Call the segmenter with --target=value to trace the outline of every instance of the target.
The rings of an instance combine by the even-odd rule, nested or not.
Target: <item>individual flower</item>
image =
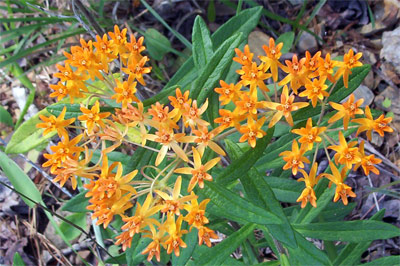
[[[370,155],[366,155],[364,150],[364,146],[365,142],[363,141],[362,141],[359,146],[359,151],[361,155],[361,162],[357,163],[354,168],[354,170],[356,170],[361,166],[365,174],[365,175],[369,175],[370,171],[376,174],[377,175],[379,175],[380,172],[379,171],[375,166],[377,164],[381,163],[382,161],[381,159],[375,158],[376,157],[372,154]]]
[[[392,121],[392,117],[387,117],[386,119],[382,113],[375,121],[374,119],[373,128],[382,138],[384,136],[384,132],[393,132],[393,129],[389,126],[387,125]]]
[[[242,65],[244,66],[248,66],[252,64],[252,59],[254,54],[250,52],[249,44],[248,46],[247,43],[244,48],[244,52],[240,51],[240,49],[236,48],[235,47],[235,52],[237,56],[233,58],[233,61],[237,62]]]
[[[114,32],[108,32],[109,35],[112,40],[113,48],[117,55],[125,53],[127,49],[125,45],[126,45],[127,41],[126,32],[127,34],[127,28],[126,28],[121,31],[117,25],[115,25],[114,28]]]
[[[260,60],[264,63],[264,72],[270,69],[274,82],[277,82],[278,78],[278,66],[282,66],[278,59],[282,56],[281,50],[283,46],[283,43],[278,43],[280,44],[275,45],[275,41],[272,37],[269,40],[269,46],[263,45],[262,47],[266,55],[267,56],[259,56]]]
[[[268,92],[269,90],[266,86],[264,82],[264,80],[265,80],[271,77],[271,74],[265,73],[264,73],[263,69],[263,65],[258,66],[254,61],[251,65],[246,65],[241,68],[243,69],[237,70],[237,73],[241,75],[241,79],[240,83],[245,86],[250,85],[250,91],[254,91],[258,86],[261,90]]]
[[[168,96],[168,98],[170,101],[172,106],[177,109],[179,110],[179,117],[176,119],[179,119],[182,114],[182,113],[184,110],[185,105],[191,105],[192,99],[189,99],[189,90],[186,91],[182,94],[181,90],[178,87],[176,90],[176,97],[172,96]]]
[[[183,216],[179,216],[175,223],[174,215],[168,215],[167,222],[166,220],[166,225],[169,236],[169,238],[164,242],[167,246],[167,253],[170,254],[174,251],[175,256],[179,258],[180,252],[180,248],[185,248],[187,247],[186,243],[182,240],[182,236],[187,233],[187,230],[181,230],[182,220],[183,220]]]
[[[342,104],[340,104],[333,102],[329,102],[330,105],[336,110],[337,110],[337,113],[331,117],[328,121],[328,124],[333,123],[342,118],[343,118],[343,125],[345,130],[347,130],[350,118],[354,118],[356,114],[363,114],[363,110],[359,108],[365,100],[362,98],[354,102],[355,99],[354,94],[351,94],[348,100]]]
[[[298,144],[296,140],[293,140],[292,145],[292,150],[290,151],[285,151],[280,153],[279,156],[283,156],[283,160],[287,163],[283,166],[283,170],[291,169],[294,176],[295,175],[297,174],[299,168],[304,168],[304,163],[310,163],[310,161],[304,155],[305,151],[303,148],[299,148]]]
[[[250,116],[255,115],[257,114],[257,110],[265,107],[265,101],[258,101],[257,94],[257,90],[253,90],[253,91],[250,90],[249,92],[245,92],[241,93],[240,98],[239,100],[235,102],[237,112],[241,115]]]
[[[78,120],[83,121],[86,123],[87,131],[88,129],[88,134],[91,134],[96,124],[97,125],[103,128],[105,127],[103,120],[103,119],[107,118],[110,114],[110,112],[100,112],[100,106],[99,101],[96,101],[94,105],[93,105],[91,109],[86,108],[82,106],[81,105],[80,109],[83,114],[84,115],[78,116]]]
[[[231,127],[235,127],[239,125],[239,123],[245,115],[239,115],[237,110],[232,111],[223,109],[219,109],[219,114],[221,117],[216,118],[214,121],[215,123],[220,124],[219,127],[221,131]]]
[[[316,71],[318,69],[320,61],[319,61],[321,53],[320,51],[319,51],[311,57],[311,55],[309,51],[306,51],[305,54],[304,66],[306,70],[308,73],[307,77],[312,78],[316,77],[320,74]]]
[[[357,141],[353,141],[349,143],[347,143],[343,134],[340,130],[339,133],[339,140],[340,144],[338,145],[334,145],[328,146],[328,149],[331,149],[336,151],[334,158],[337,165],[339,163],[344,165],[348,168],[346,169],[351,169],[353,164],[359,163],[361,160],[361,155],[357,147],[353,147],[357,145]]]
[[[155,133],[157,134],[146,134],[145,138],[152,141],[159,142],[162,146],[157,156],[155,164],[157,166],[160,164],[165,157],[169,149],[172,149],[182,160],[187,162],[189,160],[187,156],[183,150],[179,145],[180,139],[186,134],[182,133],[179,133],[175,134],[172,129],[166,128],[159,128],[161,129]]]
[[[70,89],[61,82],[56,83],[58,84],[50,84],[49,87],[55,92],[53,92],[48,96],[53,97],[57,97],[57,101],[63,100],[62,99],[70,94]],[[73,99],[71,98],[70,100],[72,101]]]
[[[304,208],[309,201],[313,207],[317,207],[316,198],[315,192],[313,188],[318,182],[321,176],[316,177],[318,167],[318,163],[314,163],[311,169],[309,174],[307,174],[304,170],[300,169],[298,170],[302,173],[303,177],[298,179],[297,181],[299,182],[303,181],[304,182],[306,187],[304,189],[299,197],[296,202],[301,202],[301,208]]]
[[[320,77],[327,77],[329,81],[330,81],[333,83],[336,81],[332,75],[334,71],[334,67],[336,67],[337,66],[339,62],[332,60],[331,59],[329,52],[328,55],[327,53],[324,60],[322,57],[318,58],[319,64],[318,73]]]
[[[191,107],[188,103],[184,106],[184,110],[182,114],[183,122],[185,127],[190,127],[194,129],[196,125],[204,126],[208,126],[209,124],[208,122],[202,119],[201,120],[201,115],[205,112],[208,106],[208,99],[206,99],[205,103],[199,108],[197,105],[197,100],[193,101]]]
[[[127,81],[121,82],[117,79],[116,80],[117,85],[114,89],[115,93],[111,98],[116,100],[115,101],[118,103],[122,103],[122,108],[127,108],[128,103],[132,103],[134,101],[139,103],[139,99],[135,95],[137,91],[136,86],[137,82],[129,83]]]
[[[350,121],[361,125],[357,128],[356,136],[358,136],[361,132],[366,131],[367,138],[371,141],[372,137],[372,131],[374,128],[374,122],[369,106],[366,106],[365,111],[365,118],[357,118]]]
[[[240,83],[236,84],[236,85],[232,83],[230,84],[229,85],[222,80],[220,80],[220,84],[221,86],[220,88],[216,88],[214,89],[216,93],[220,94],[219,99],[221,103],[221,105],[225,105],[231,102],[231,101],[235,101],[239,99],[239,94],[241,87],[242,89],[242,84]]]
[[[363,64],[358,60],[362,57],[362,53],[360,53],[354,54],[354,52],[351,48],[348,53],[344,55],[343,61],[344,62],[340,63],[340,67],[336,73],[335,75],[335,79],[337,80],[342,76],[343,76],[344,87],[348,88],[348,80],[349,76],[352,72],[351,71],[352,68],[362,66]]]
[[[256,121],[251,117],[248,117],[247,124],[243,126],[240,127],[239,131],[242,135],[243,134],[239,140],[241,142],[248,141],[249,145],[253,148],[256,146],[256,142],[257,138],[261,138],[266,135],[266,132],[261,129],[261,128],[264,124],[266,117],[262,117],[262,118]]]
[[[292,132],[301,136],[300,140],[299,141],[306,149],[307,150],[312,150],[314,143],[319,143],[323,140],[322,139],[319,135],[327,129],[326,127],[312,127],[312,119],[308,117],[307,123],[305,128],[303,127],[299,129],[293,129]]]
[[[351,187],[343,183],[346,176],[346,170],[348,170],[344,167],[340,173],[339,171],[333,162],[329,162],[330,168],[332,172],[332,174],[323,173],[318,176],[321,177],[325,177],[329,179],[330,181],[329,186],[329,188],[333,182],[336,186],[336,189],[334,198],[334,202],[336,202],[340,199],[342,199],[343,204],[346,205],[348,204],[348,200],[347,197],[356,197],[356,194],[353,192]]]
[[[299,93],[298,92],[298,88],[299,88],[305,84],[306,84],[307,76],[303,68],[305,58],[300,59],[299,61],[297,55],[293,55],[292,61],[288,60],[285,60],[286,66],[282,67],[282,70],[288,74],[285,78],[278,83],[281,86],[286,84],[290,82],[290,86],[295,94]]]
[[[193,168],[187,167],[179,168],[174,171],[177,173],[191,175],[192,175],[192,177],[189,183],[188,188],[188,192],[191,192],[196,184],[198,184],[200,188],[204,188],[204,180],[211,181],[213,180],[211,175],[207,173],[207,172],[219,162],[221,158],[218,157],[213,159],[209,161],[204,165],[202,164],[201,159],[202,159],[200,154],[197,150],[196,148],[192,147],[193,155],[193,162],[194,166]]]
[[[145,67],[146,62],[149,60],[147,56],[142,57],[138,62],[137,58],[133,55],[132,54],[129,58],[127,68],[121,68],[121,70],[125,73],[129,75],[128,82],[132,83],[135,78],[141,85],[145,86],[146,84],[144,80],[143,75],[151,72],[151,67]]]
[[[209,221],[205,215],[205,212],[206,206],[210,201],[210,199],[206,199],[204,200],[199,204],[197,200],[197,197],[195,197],[191,200],[190,204],[186,204],[185,203],[184,208],[188,213],[184,218],[184,220],[188,222],[192,229],[192,227],[198,228],[198,229],[205,224],[209,223]],[[191,195],[195,196],[194,192],[192,190]]]
[[[62,135],[67,135],[67,131],[66,131],[65,127],[71,124],[75,121],[75,118],[71,118],[66,120],[64,119],[67,109],[65,105],[63,109],[63,110],[57,118],[53,115],[52,114],[49,118],[43,115],[39,115],[39,117],[43,122],[44,123],[39,123],[35,126],[38,128],[44,128],[43,135],[45,135],[55,130],[56,130],[58,134],[61,138]]]
[[[305,107],[309,105],[309,103],[302,102],[298,102],[294,103],[294,95],[288,95],[288,89],[286,85],[285,85],[282,92],[281,97],[281,103],[267,102],[266,101],[264,105],[268,108],[276,111],[269,124],[269,128],[273,126],[284,116],[289,125],[293,126],[293,119],[291,113],[291,112]]]
[[[195,135],[192,139],[197,145],[197,149],[201,155],[203,155],[205,148],[208,147],[215,152],[220,155],[225,156],[226,154],[222,148],[214,141],[213,142],[214,137],[218,135],[220,133],[221,129],[218,127],[209,132],[207,127],[205,127],[199,126],[198,129],[193,130],[193,134]]]
[[[211,229],[205,226],[201,226],[198,230],[198,233],[199,245],[203,245],[201,244],[204,243],[209,247],[211,247],[211,243],[210,239],[219,239],[218,235]]]
[[[176,180],[172,195],[170,195],[164,192],[159,190],[155,190],[156,193],[164,200],[162,206],[161,212],[170,214],[174,214],[178,216],[180,215],[180,211],[184,206],[184,202],[186,202],[198,197],[196,195],[192,195],[181,197],[180,198],[180,194],[182,179],[180,175]]]
[[[306,97],[310,100],[311,100],[313,108],[314,107],[316,107],[317,101],[320,100],[322,101],[324,97],[330,96],[329,95],[329,93],[325,90],[329,87],[325,84],[326,78],[327,77],[322,77],[319,79],[316,78],[312,81],[308,81],[305,85],[305,90],[298,95],[301,97]]]
[[[160,261],[160,245],[163,245],[164,248],[166,248],[165,242],[168,238],[165,234],[167,233],[162,225],[157,231],[154,226],[155,225],[149,224],[151,234],[145,234],[141,237],[147,238],[145,237],[150,238],[153,240],[142,252],[143,255],[148,254],[147,260],[150,262],[155,255],[157,260],[159,263]]]

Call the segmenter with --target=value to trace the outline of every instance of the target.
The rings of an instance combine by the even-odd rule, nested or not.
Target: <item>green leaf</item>
[[[327,256],[323,251],[319,249],[311,242],[307,240],[299,233],[295,231],[296,240],[299,246],[295,248],[288,247],[289,255],[288,260],[289,258],[289,265],[332,265],[332,264]]]
[[[148,255],[142,255],[141,252],[150,244],[151,240],[150,238],[142,238],[140,234],[136,234],[133,239],[131,248],[127,249],[126,252],[126,257],[128,266],[135,265],[137,265],[143,262],[147,256]]]
[[[261,13],[262,7],[257,7],[244,10],[238,15],[230,19],[220,27],[218,29],[211,37],[214,51],[218,49],[222,44],[225,41],[230,37],[239,32],[243,33],[243,38],[247,38],[250,32],[257,26]],[[166,103],[168,100],[167,96],[173,94],[176,87],[185,88],[191,84],[196,78],[198,74],[194,67],[194,62],[193,57],[190,57],[179,69],[167,84],[166,84],[161,92],[149,99],[143,101],[144,106],[149,106],[157,101],[161,103]]]
[[[57,104],[55,105],[51,105],[47,107],[46,108],[49,113],[57,117],[60,115],[64,107],[66,107],[67,108],[64,119],[76,118],[81,115],[82,115],[82,113],[80,109],[80,104]]]
[[[285,54],[289,52],[293,45],[293,40],[294,42],[295,35],[293,31],[289,31],[282,34],[281,34],[275,42],[276,44],[283,43],[283,46],[280,53]]]
[[[210,201],[218,208],[210,208],[209,211],[216,215],[224,217],[240,222],[245,223],[250,222],[263,225],[276,224],[281,224],[282,220],[275,214],[260,207],[241,197],[233,192],[218,184],[214,182],[205,182],[206,186],[202,189],[198,192],[204,195],[212,200]]]
[[[398,255],[396,256],[391,256],[383,257],[367,263],[361,264],[363,266],[371,266],[394,265],[399,265],[400,263],[400,256]]]
[[[351,221],[329,222],[323,223],[301,224],[293,224],[295,229],[306,237],[315,238],[323,240],[329,240],[336,241],[334,240],[349,242],[355,242],[370,241],[380,239],[386,239],[398,236],[400,235],[400,231],[397,227],[385,222],[377,221],[370,221],[358,220],[356,221]]]
[[[41,202],[42,198],[40,193],[33,182],[22,170],[14,161],[7,157],[5,153],[0,151],[0,166],[6,176],[7,176],[14,188],[16,190],[22,194],[25,195],[36,202]],[[22,200],[31,208],[36,204],[22,196]]]
[[[270,141],[272,137],[274,131],[274,127],[267,129],[266,135],[263,138],[258,140],[256,144],[256,147],[251,149],[246,152],[238,159],[234,161],[229,166],[225,168],[223,172],[217,176],[216,181],[221,185],[225,186],[236,179],[242,175],[247,173],[250,168],[256,163],[258,159],[263,153]]]
[[[25,264],[21,256],[18,252],[16,252],[14,253],[13,262],[13,266],[25,266]]]
[[[209,22],[214,22],[216,18],[216,16],[215,5],[214,0],[210,0],[207,7],[207,17]]]
[[[194,88],[191,92],[191,97],[197,100],[198,103],[203,103],[213,90],[218,85],[220,80],[224,77],[231,64],[234,53],[234,49],[239,45],[243,38],[241,32],[232,36],[223,43],[215,52],[211,58],[209,62],[196,80],[193,85]]]
[[[150,28],[146,30],[145,35],[145,41],[150,57],[158,61],[162,60],[162,59],[166,53],[168,53],[171,48],[171,44],[169,40],[162,34],[154,28]]]
[[[64,221],[62,221],[59,226],[60,229],[66,237],[68,241],[71,241],[78,237],[82,232],[78,229],[70,224]],[[86,214],[84,213],[77,213],[64,217],[72,223],[84,229],[87,227],[86,218]]]
[[[89,198],[86,198],[85,195],[88,192],[86,191],[82,191],[66,202],[65,203],[62,207],[61,210],[66,211],[77,213],[84,213],[90,211],[85,208],[89,205]]]
[[[38,113],[22,124],[15,132],[12,136],[6,148],[5,152],[13,154],[24,153],[34,148],[47,142],[50,138],[56,134],[56,131],[51,132],[42,137],[43,129],[36,128],[36,125],[41,122],[39,115],[49,116],[50,115],[45,108]]]
[[[223,265],[227,257],[236,250],[236,248],[252,234],[255,228],[255,224],[247,224],[236,232],[231,235],[220,243],[200,255],[198,260],[194,260],[196,265]]]
[[[210,60],[213,53],[213,46],[211,40],[210,33],[203,19],[199,16],[197,16],[194,23],[192,36],[193,48],[193,55],[194,63],[198,70],[204,68]]]
[[[365,241],[367,242],[354,243],[350,243],[345,246],[340,252],[336,259],[333,262],[334,265],[353,265],[359,263],[362,255],[369,246],[371,245],[372,241]],[[380,221],[384,217],[385,209],[382,209],[371,217],[370,220],[376,221]]]
[[[14,126],[12,117],[9,112],[6,109],[5,110],[3,106],[0,106],[0,122],[12,127]]]
[[[268,230],[276,239],[293,248],[297,248],[297,245],[294,232],[285,214],[284,213],[280,203],[276,198],[270,186],[266,181],[269,177],[265,178],[254,167],[249,170],[248,174],[241,175],[239,178],[245,190],[248,199],[258,206],[262,206],[267,210],[281,217],[283,222],[282,225],[270,225],[266,226]],[[230,155],[234,155],[233,157],[236,161],[243,153],[238,146],[238,145],[226,139],[227,146],[231,151]]]
[[[117,262],[119,262],[117,263],[121,265],[123,264],[127,264],[126,253],[123,253],[118,255],[113,257],[114,258],[109,258],[104,261],[106,263],[113,264],[113,265]]]

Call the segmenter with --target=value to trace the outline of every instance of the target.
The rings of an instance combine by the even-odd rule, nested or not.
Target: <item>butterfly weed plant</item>
[[[243,11],[211,36],[201,17],[196,18],[193,33],[193,57],[188,60],[160,93],[152,98],[144,99],[139,93],[152,75],[144,37],[133,34],[128,36],[126,28],[121,29],[116,25],[113,31],[93,39],[81,39],[80,45],[71,47],[70,52],[63,52],[66,58],[54,75],[59,81],[50,87],[53,91],[49,96],[57,99],[57,103],[40,112],[28,126],[21,125],[5,151],[15,153],[25,149],[16,143],[27,137],[34,147],[46,143],[50,138],[59,141],[48,149],[43,166],[48,169],[60,187],[70,182],[73,189],[81,191],[79,201],[71,199],[74,204],[86,204],[82,194],[88,199],[86,210],[104,238],[109,238],[119,250],[118,261],[132,265],[146,260],[153,263],[181,265],[188,264],[254,264],[260,262],[255,248],[269,246],[277,258],[265,265],[327,265],[358,264],[362,254],[373,240],[400,236],[397,228],[381,221],[383,210],[368,220],[342,221],[355,205],[348,205],[357,195],[346,179],[349,172],[360,168],[364,175],[379,174],[377,166],[382,160],[366,153],[363,142],[356,138],[361,135],[370,140],[373,131],[382,136],[393,131],[390,126],[391,118],[378,114],[367,106],[362,108],[363,99],[355,99],[353,93],[371,68],[362,63],[362,54],[351,49],[343,55],[343,60],[336,60],[319,52],[293,56],[291,60],[281,60],[283,44],[272,38],[262,46],[265,54],[256,59],[244,39],[257,23],[261,10],[256,8]],[[323,169],[317,160],[320,149],[325,152],[330,167]],[[235,260],[229,256],[241,245],[242,258]],[[322,250],[315,247],[310,238],[325,241]],[[393,256],[380,259],[383,263],[399,259]],[[254,239],[254,230],[263,232],[261,239]],[[280,202],[291,203],[289,207],[283,208]],[[65,210],[73,210],[68,201]]]

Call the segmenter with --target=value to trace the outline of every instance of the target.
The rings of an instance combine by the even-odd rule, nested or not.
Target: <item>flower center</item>
[[[249,134],[248,134],[250,138],[253,138],[255,135],[256,134],[252,131],[250,131]]]
[[[345,158],[347,159],[345,160],[349,160],[353,159],[353,157],[350,153],[346,153]]]
[[[271,49],[271,54],[274,55],[275,55],[276,52],[275,49]]]
[[[225,89],[224,93],[227,95],[231,94],[230,93],[230,90],[229,89]]]
[[[248,59],[247,56],[244,55],[242,58],[242,61],[246,61]]]
[[[253,77],[253,80],[256,76],[256,75],[253,71],[250,75],[252,79]]]
[[[386,127],[386,124],[382,123],[380,123],[378,124],[379,128],[382,128]]]
[[[292,160],[292,165],[297,165],[298,163],[299,162],[295,159]]]

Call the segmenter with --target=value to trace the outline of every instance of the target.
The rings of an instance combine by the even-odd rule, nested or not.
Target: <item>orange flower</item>
[[[262,47],[266,55],[267,56],[259,56],[260,60],[265,63],[264,64],[264,72],[270,69],[274,82],[277,82],[278,78],[278,66],[281,66],[281,62],[280,64],[279,59],[281,56],[281,50],[283,46],[283,43],[278,43],[280,44],[275,45],[275,42],[273,38],[269,38],[269,46],[263,45]]]
[[[246,44],[244,48],[244,53],[239,50],[241,49],[235,48],[235,52],[237,55],[237,57],[235,57],[234,56],[233,61],[237,62],[242,65],[247,66],[251,65],[252,63],[252,59],[254,54],[250,52],[250,50],[249,45]]]
[[[225,105],[231,102],[231,101],[235,101],[239,98],[239,94],[241,87],[242,89],[242,84],[239,83],[235,85],[235,84],[232,83],[230,84],[229,85],[222,80],[220,80],[220,84],[221,86],[220,88],[216,88],[214,89],[216,93],[220,94],[219,99],[219,100],[221,103],[221,105]]]
[[[127,108],[127,104],[134,102],[132,101],[139,102],[139,100],[136,96],[137,89],[136,88],[137,82],[129,83],[125,80],[122,84],[118,79],[116,79],[117,87],[114,88],[115,94],[110,98],[114,99],[118,103],[122,103],[122,108]]]
[[[298,179],[297,181],[299,182],[303,181],[304,182],[306,187],[302,192],[300,196],[297,200],[296,202],[302,202],[301,204],[301,208],[304,208],[309,201],[313,207],[317,207],[316,198],[315,192],[313,188],[318,182],[321,176],[316,177],[317,170],[318,168],[318,164],[314,163],[310,171],[310,172],[309,176],[304,170],[300,169],[299,170],[303,175],[303,177]]]
[[[221,109],[219,109],[219,115],[222,116],[217,118],[213,121],[216,123],[220,124],[219,127],[221,131],[225,130],[227,128],[231,127],[235,127],[239,125],[239,122],[243,119],[241,118],[246,116],[242,115],[239,115],[237,110],[236,110],[233,112],[229,110]]]
[[[162,146],[159,153],[158,153],[155,164],[157,166],[160,164],[165,157],[169,149],[172,149],[182,160],[187,161],[189,160],[187,156],[183,150],[178,144],[180,140],[180,138],[184,137],[185,133],[181,133],[175,134],[172,129],[161,128],[160,130],[156,132],[156,135],[152,134],[147,134],[146,133],[145,138],[149,140],[159,142]]]
[[[325,177],[329,179],[330,181],[329,186],[329,188],[333,182],[336,186],[336,189],[334,198],[334,202],[336,202],[341,198],[344,205],[348,205],[348,201],[347,197],[356,197],[356,195],[352,190],[352,188],[347,185],[343,183],[346,175],[346,168],[344,167],[340,173],[336,166],[332,163],[334,162],[329,162],[331,171],[332,171],[333,175],[331,174],[324,173],[319,175],[319,177]]]
[[[206,147],[208,147],[218,154],[224,156],[226,155],[223,149],[216,143],[212,140],[212,139],[221,132],[220,128],[216,128],[209,132],[207,127],[198,126],[198,130],[193,130],[193,132],[196,136],[195,138],[193,135],[193,141],[198,144],[197,145],[197,149],[202,156]]]
[[[93,105],[91,109],[88,109],[82,106],[81,105],[80,110],[85,114],[80,116],[79,115],[78,120],[86,122],[86,126],[88,131],[88,134],[91,134],[93,130],[95,125],[97,125],[103,128],[105,127],[105,123],[101,120],[104,119],[110,115],[110,112],[108,112],[100,113],[100,108],[99,101],[96,101],[94,105]]]
[[[323,140],[322,139],[319,135],[326,130],[326,127],[312,127],[312,119],[308,117],[307,123],[305,128],[303,127],[299,129],[293,129],[292,132],[301,136],[300,140],[299,141],[306,149],[307,150],[312,150],[314,143],[319,143]]]
[[[116,55],[125,53],[127,49],[125,46],[127,42],[127,40],[126,36],[127,30],[126,28],[121,31],[117,25],[115,25],[114,28],[114,32],[108,32],[108,33],[112,40],[113,48],[113,49],[116,53]]]
[[[235,104],[236,105],[238,114],[243,115],[249,116],[257,114],[257,110],[265,107],[265,101],[258,101],[257,94],[257,90],[253,90],[253,91],[246,92],[242,92],[240,95],[240,100],[236,101]]]
[[[123,217],[122,219],[125,223],[121,228],[122,230],[126,230],[129,232],[129,236],[132,237],[136,234],[140,232],[142,228],[151,224],[160,225],[156,219],[150,217],[156,213],[161,210],[162,206],[151,206],[153,202],[153,198],[151,193],[148,193],[145,201],[142,206],[138,201],[136,204],[136,210],[134,216],[130,217]]]
[[[293,126],[293,120],[291,114],[291,112],[305,107],[309,105],[309,103],[302,102],[298,102],[294,103],[294,95],[288,95],[288,90],[287,86],[284,86],[283,89],[281,96],[281,103],[267,102],[265,102],[265,106],[270,109],[275,110],[277,111],[270,121],[269,126],[270,127],[274,126],[280,119],[284,116],[289,125]]]
[[[39,115],[40,119],[44,122],[36,125],[37,128],[43,128],[45,129],[43,133],[43,135],[45,135],[52,131],[56,130],[60,138],[63,134],[67,135],[67,131],[66,131],[65,127],[71,124],[75,121],[75,118],[72,118],[65,120],[64,119],[67,109],[65,105],[63,109],[63,110],[57,118],[53,115],[49,117],[43,116],[44,115]]]
[[[136,55],[137,59],[138,58],[140,57],[140,53],[144,51],[147,48],[143,45],[144,39],[144,38],[142,35],[136,42],[136,39],[134,35],[130,35],[130,42],[126,44],[126,46],[131,53],[131,54]]]
[[[342,118],[343,118],[343,121],[344,129],[347,130],[350,118],[354,118],[356,114],[363,114],[363,110],[359,108],[364,101],[362,98],[354,102],[355,98],[353,94],[351,94],[347,102],[342,103],[344,104],[340,104],[333,102],[329,102],[329,103],[332,107],[333,108],[338,111],[336,114],[331,117],[328,121],[328,123],[332,123]]]
[[[384,132],[393,132],[393,129],[389,126],[387,125],[392,121],[392,117],[389,117],[385,118],[383,114],[381,116],[375,120],[374,119],[373,128],[382,138],[384,136]]]
[[[305,55],[306,55],[304,63],[304,67],[305,67],[308,73],[308,77],[311,78],[317,77],[319,74],[315,71],[318,69],[320,61],[319,61],[321,53],[319,50],[312,58],[309,51],[306,51]]]
[[[203,200],[199,205],[197,199],[198,198],[193,198],[190,204],[186,204],[185,203],[184,208],[188,213],[184,218],[192,228],[193,226],[198,229],[205,224],[209,223],[209,220],[206,218],[205,213],[206,206],[210,201],[210,199],[207,199]],[[191,195],[195,196],[194,192],[192,190]]]
[[[312,106],[315,107],[318,99],[322,101],[324,97],[325,95],[325,97],[329,96],[329,93],[325,90],[329,87],[325,84],[326,78],[327,77],[321,77],[320,79],[316,79],[316,78],[311,82],[312,81],[308,81],[305,85],[306,90],[300,93],[299,96],[302,97],[306,97],[310,100],[312,101]]]
[[[336,73],[335,75],[335,79],[337,80],[342,76],[343,76],[344,87],[348,88],[348,78],[351,73],[351,69],[355,67],[361,66],[363,65],[362,63],[358,61],[362,56],[362,53],[358,53],[354,55],[354,52],[351,48],[348,53],[344,55],[343,63],[340,64],[340,68],[339,69]]]
[[[280,153],[279,156],[284,156],[283,159],[286,163],[283,167],[284,171],[291,168],[293,175],[297,175],[298,168],[304,168],[304,163],[310,163],[310,162],[304,155],[305,151],[303,148],[299,148],[298,144],[296,140],[293,140],[292,145],[292,151],[285,151]]]
[[[178,87],[176,90],[176,97],[172,96],[168,96],[168,98],[170,101],[172,106],[180,111],[180,115],[182,114],[185,105],[191,105],[191,103],[192,99],[189,99],[189,90],[186,91],[182,94],[181,90]],[[180,118],[179,116],[178,119]]]
[[[262,117],[262,118],[255,122],[254,122],[253,118],[249,117],[248,116],[247,125],[241,126],[239,130],[239,132],[243,134],[239,140],[241,142],[248,141],[249,144],[253,149],[256,145],[256,140],[257,138],[261,138],[266,135],[266,132],[261,129],[261,128],[264,124],[266,117]]]
[[[181,197],[180,198],[180,194],[182,179],[180,175],[176,180],[174,188],[171,196],[164,192],[159,190],[155,190],[155,192],[165,201],[162,205],[163,208],[161,210],[162,213],[168,212],[168,214],[174,214],[178,216],[180,215],[180,209],[183,209],[184,206],[183,203],[194,199],[198,197],[197,196],[192,194],[193,195]]]
[[[59,101],[70,94],[70,92],[67,86],[65,86],[62,82],[58,82],[56,85],[52,84],[49,85],[49,87],[55,92],[53,92],[48,96],[53,97],[57,97],[57,101]],[[71,103],[73,99],[71,97]]]
[[[201,159],[202,159],[200,154],[197,150],[196,148],[192,147],[193,155],[193,161],[194,166],[193,168],[187,167],[179,168],[174,171],[177,173],[185,174],[189,175],[193,175],[189,183],[188,188],[188,192],[191,192],[196,184],[198,183],[200,188],[204,188],[204,180],[211,181],[213,180],[211,175],[207,173],[207,172],[219,162],[221,158],[218,157],[213,159],[209,161],[204,165],[202,165]]]
[[[192,129],[194,129],[196,125],[204,126],[208,126],[210,124],[201,118],[201,115],[205,112],[208,106],[208,99],[206,99],[205,103],[199,108],[198,108],[196,99],[193,101],[191,107],[189,104],[185,104],[184,108],[184,112],[182,113],[183,121],[185,127],[189,127],[189,125]]]
[[[365,111],[366,118],[359,118],[351,120],[351,122],[357,123],[361,125],[360,126],[357,131],[356,134],[357,137],[361,132],[366,131],[367,138],[370,140],[372,139],[372,131],[374,128],[374,122],[369,106],[366,106]]]
[[[177,129],[179,128],[176,124],[172,119],[176,116],[179,111],[178,109],[175,109],[170,112],[169,111],[169,107],[159,103],[157,101],[155,105],[151,105],[151,109],[148,109],[148,114],[152,116],[152,120],[156,123],[147,123],[156,128],[164,127],[169,128],[173,128]]]
[[[127,68],[121,68],[121,70],[127,74],[129,74],[128,82],[133,82],[134,78],[135,79],[141,84],[145,87],[146,84],[142,75],[150,73],[152,68],[150,67],[144,67],[145,63],[149,60],[147,56],[145,56],[138,61],[137,62],[137,58],[133,55],[132,54],[129,58]]]
[[[327,77],[329,81],[330,81],[333,83],[336,81],[332,75],[334,71],[334,67],[338,65],[338,62],[336,61],[331,60],[330,54],[329,53],[327,54],[326,55],[324,60],[321,56],[318,60],[319,61],[319,65],[318,72],[321,77]]]
[[[143,237],[147,237],[152,239],[153,241],[143,250],[141,254],[148,254],[147,260],[150,262],[155,255],[157,260],[159,263],[160,261],[160,244],[164,246],[165,246],[164,242],[166,241],[168,237],[166,236],[165,235],[165,230],[163,226],[160,227],[158,231],[155,228],[151,223],[149,226],[150,227],[151,235],[150,234],[141,236]]]
[[[82,147],[78,147],[76,146],[79,142],[83,136],[82,134],[79,135],[70,141],[68,135],[63,133],[63,137],[61,141],[55,146],[51,146],[50,149],[55,153],[51,154],[44,154],[44,157],[49,160],[42,165],[43,167],[47,167],[51,166],[50,173],[54,173],[57,168],[61,167],[63,162],[69,157],[73,158],[74,154],[79,154],[83,149]]]
[[[372,154],[370,155],[366,155],[364,150],[364,146],[365,142],[363,141],[362,141],[359,146],[359,150],[361,155],[361,162],[356,164],[354,168],[354,170],[357,170],[360,166],[362,167],[365,174],[365,175],[369,175],[369,173],[370,171],[378,175],[380,174],[379,170],[373,165],[378,164],[382,162],[382,160],[377,158]]]
[[[94,45],[96,49],[95,53],[98,58],[104,70],[107,74],[108,70],[108,63],[117,58],[116,53],[117,52],[114,52],[112,41],[108,40],[108,37],[105,33],[102,38],[98,35],[96,35],[96,38],[97,42],[93,42],[93,47]]]
[[[211,247],[211,243],[210,239],[219,239],[218,235],[212,230],[204,226],[202,226],[199,228],[198,235],[199,241],[199,245],[203,245],[201,244],[204,243],[209,247]]]
[[[306,83],[307,77],[304,71],[305,70],[304,65],[305,58],[302,58],[299,62],[297,55],[293,55],[292,61],[288,60],[284,60],[287,66],[283,67],[282,66],[282,70],[288,74],[285,78],[278,83],[281,86],[286,84],[290,82],[290,85],[295,94],[297,94],[297,90]]]
[[[174,251],[175,256],[179,258],[180,252],[180,247],[182,248],[186,248],[187,246],[185,242],[183,241],[181,237],[189,231],[185,230],[181,230],[181,227],[183,216],[179,216],[179,217],[175,223],[174,215],[168,215],[168,217],[166,223],[167,229],[169,236],[168,240],[164,241],[167,246],[167,253],[170,254]]]
[[[264,80],[265,80],[271,77],[271,74],[264,73],[263,69],[263,65],[258,66],[254,61],[251,65],[246,65],[241,68],[243,69],[237,70],[237,73],[241,75],[241,79],[240,83],[244,85],[245,86],[250,85],[250,89],[251,91],[256,90],[257,86],[264,91],[268,92],[269,90],[266,86],[264,82]]]
[[[339,140],[340,144],[338,145],[332,145],[327,148],[337,151],[334,157],[336,164],[341,163],[339,164],[343,164],[349,169],[351,169],[353,164],[359,163],[361,160],[361,155],[357,147],[353,146],[357,145],[357,141],[353,141],[349,143],[347,143],[343,134],[340,130],[339,133]]]

